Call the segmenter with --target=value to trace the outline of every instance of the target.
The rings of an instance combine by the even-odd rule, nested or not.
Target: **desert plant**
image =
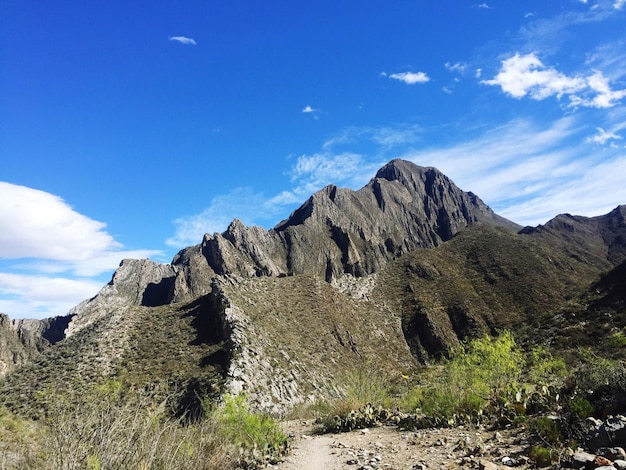
[[[346,409],[345,412],[331,415],[322,421],[322,432],[346,432],[356,429],[360,429],[378,426],[384,423],[392,415],[389,411],[381,406],[376,407],[371,404],[368,404],[358,409]]]
[[[457,417],[461,419],[471,419],[480,417],[489,405],[499,405],[505,403],[518,389],[524,364],[524,357],[510,332],[505,332],[497,338],[485,337],[472,340],[452,351],[450,359],[444,362],[443,369],[434,382],[414,393],[414,406],[424,414],[446,420]]]
[[[345,401],[354,403],[353,409],[359,408],[367,404],[373,404],[377,406],[390,404],[391,396],[391,388],[392,382],[391,378],[370,361],[361,361],[354,367],[349,370],[340,378],[341,384],[346,391]]]
[[[621,411],[626,405],[626,365],[623,361],[604,358],[596,355],[589,351],[579,351],[581,365],[577,369],[570,377],[564,391],[569,397],[580,396],[588,401],[593,408],[593,413],[600,416],[604,416]]]
[[[44,422],[46,426],[44,445],[47,468],[69,469],[132,468],[208,468],[206,462],[214,462],[225,468],[232,468],[236,459],[236,450],[220,433],[219,427],[208,421],[184,428],[179,421],[168,416],[163,402],[155,404],[143,391],[123,393],[119,382],[110,381],[92,389],[87,397],[75,397],[70,392],[51,398]]]
[[[546,467],[551,465],[554,450],[543,446],[534,446],[530,448],[529,454],[529,458],[539,467]]]
[[[268,415],[253,413],[249,411],[244,394],[225,396],[222,405],[214,409],[211,418],[228,441],[240,449],[241,459],[240,463],[247,467],[255,467],[258,462],[263,461],[275,462],[287,451],[289,443],[288,439],[275,421]]]

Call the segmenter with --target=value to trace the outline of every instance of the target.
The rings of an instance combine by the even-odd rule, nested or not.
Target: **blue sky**
[[[54,1],[4,0],[0,6],[0,311],[15,318],[59,315],[100,289],[123,258],[146,258],[168,263],[179,249],[200,242],[204,233],[222,232],[233,218],[271,229],[315,191],[330,183],[358,190],[385,162],[398,157],[440,169],[464,190],[475,192],[498,213],[526,226],[543,223],[558,213],[600,215],[626,201],[626,0],[492,1],[483,2],[430,0],[297,2],[291,1]]]

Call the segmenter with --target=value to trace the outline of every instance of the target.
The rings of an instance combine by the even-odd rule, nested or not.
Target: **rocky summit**
[[[180,390],[180,407],[193,407],[198,395],[244,391],[257,409],[280,413],[300,404],[340,395],[338,376],[360,364],[399,376],[445,355],[462,340],[512,328],[523,341],[552,343],[565,349],[575,343],[597,345],[596,334],[609,335],[623,327],[623,289],[626,246],[625,205],[599,217],[560,215],[543,226],[523,228],[493,212],[478,196],[462,190],[435,168],[424,168],[402,160],[394,160],[381,168],[367,185],[357,191],[329,186],[314,194],[287,218],[270,230],[247,226],[235,219],[223,233],[206,234],[200,244],[181,250],[168,265],[145,260],[124,260],[106,286],[94,297],[73,308],[67,316],[41,322],[13,321],[0,316],[0,374],[14,369],[1,383],[0,398],[8,408],[25,411],[42,396],[41,389],[71,387],[112,377],[130,385],[163,383]],[[588,326],[590,318],[603,318],[592,331]],[[612,307],[611,318],[603,315]]]

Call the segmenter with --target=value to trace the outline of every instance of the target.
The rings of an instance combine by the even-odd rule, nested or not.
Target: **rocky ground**
[[[467,469],[503,469],[511,467],[522,469],[534,467],[524,455],[528,445],[523,430],[515,429],[495,431],[463,427],[443,429],[428,429],[415,432],[403,431],[392,425],[337,434],[316,434],[316,425],[311,421],[291,421],[284,423],[285,430],[293,439],[292,450],[285,461],[272,467],[281,470],[355,470],[376,469],[397,470],[462,468]]]

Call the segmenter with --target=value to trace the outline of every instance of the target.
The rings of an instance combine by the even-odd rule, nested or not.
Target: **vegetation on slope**
[[[0,401],[9,409],[28,417],[38,417],[46,411],[51,394],[41,392],[52,390],[59,394],[87,391],[92,387],[112,379],[119,381],[125,390],[147,387],[161,392],[154,399],[161,399],[166,394],[172,401],[171,405],[182,413],[191,407],[197,410],[199,406],[198,395],[218,395],[223,379],[225,356],[222,352],[225,347],[223,339],[207,329],[210,325],[208,299],[202,298],[192,304],[157,307],[132,307],[103,318],[77,334],[47,349],[32,362],[17,369],[0,384]]]
[[[147,469],[214,469],[257,468],[280,458],[288,450],[288,439],[270,417],[251,413],[246,406],[243,396],[226,396],[219,406],[206,402],[207,412],[203,418],[189,421],[174,417],[165,402],[157,402],[144,390],[124,391],[119,381],[109,381],[103,385],[79,392],[48,393],[53,394],[44,416],[36,422],[21,418],[4,409],[0,410],[0,464],[4,468],[43,469],[67,470],[128,468]]]
[[[580,292],[585,290],[600,273],[599,269],[567,256],[557,249],[529,237],[482,225],[476,225],[467,229],[445,244],[435,249],[415,251],[390,264],[383,273],[374,294],[401,312],[405,337],[415,356],[423,363],[443,357],[462,340],[489,334],[494,335],[505,329],[515,330],[520,343],[542,344],[546,342],[556,333],[549,320],[564,308],[577,302]]]

